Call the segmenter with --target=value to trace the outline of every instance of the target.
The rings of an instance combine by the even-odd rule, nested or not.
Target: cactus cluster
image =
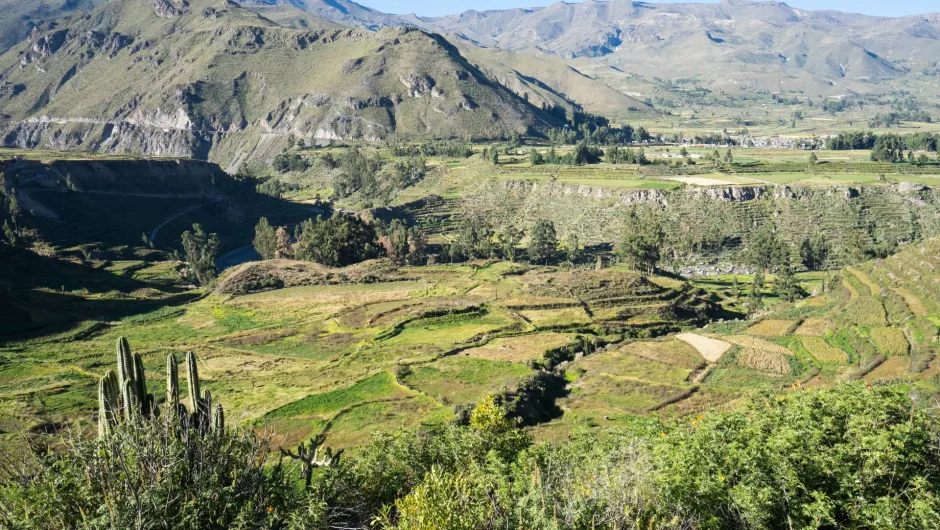
[[[154,395],[147,392],[147,384],[142,359],[139,354],[133,354],[125,337],[120,337],[117,343],[117,375],[111,370],[99,380],[99,407],[98,424],[100,437],[107,437],[118,423],[158,419],[159,411]],[[165,408],[167,412],[166,417],[171,424],[206,432],[220,433],[224,431],[224,411],[220,403],[213,406],[210,391],[200,392],[196,355],[188,351],[186,360],[190,407],[189,411],[180,401],[178,366],[175,355],[171,353],[167,358],[167,376]]]

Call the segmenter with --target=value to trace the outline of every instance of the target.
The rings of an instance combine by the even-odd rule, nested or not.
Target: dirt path
[[[156,227],[149,233],[148,237],[151,242],[153,242],[158,234],[159,230],[174,220],[190,212],[202,207],[201,203],[187,207],[166,218]]]
[[[680,340],[689,344],[698,350],[702,357],[711,363],[717,362],[732,346],[730,343],[696,334],[692,333],[682,333],[675,336]]]

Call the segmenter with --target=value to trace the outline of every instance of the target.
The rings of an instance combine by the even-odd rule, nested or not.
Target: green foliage
[[[427,259],[427,242],[426,237],[418,227],[409,227],[399,219],[394,219],[388,227],[380,226],[378,242],[384,249],[389,258],[394,262],[401,265],[405,264],[420,265],[425,264]]]
[[[804,239],[800,246],[800,255],[803,266],[809,270],[821,270],[825,265],[831,251],[831,246],[826,238],[820,233],[816,233],[812,237]]]
[[[620,257],[629,261],[634,269],[652,275],[660,259],[664,236],[663,219],[659,212],[650,207],[639,207],[630,210],[625,220],[623,235],[617,246],[617,252]]]
[[[543,164],[545,161],[543,155],[537,150],[534,148],[529,149],[529,157],[531,165],[535,166]]]
[[[310,261],[333,267],[346,266],[376,257],[380,250],[374,228],[356,216],[336,213],[329,219],[325,220],[319,217],[315,220],[309,219],[296,227],[295,232],[296,243],[293,250],[296,259]]]
[[[759,228],[749,239],[746,254],[747,263],[755,269],[762,272],[772,271],[781,265],[784,261],[789,259],[786,254],[784,246],[779,240],[776,233],[775,228],[772,223],[766,223]]]
[[[519,429],[508,407],[491,395],[470,411],[468,425],[451,424],[429,430],[376,434],[370,444],[341,461],[330,450],[320,459],[321,436],[283,455],[301,463],[300,482],[291,481],[283,465],[265,466],[270,440],[245,431],[180,432],[161,421],[121,423],[105,438],[66,437],[63,451],[42,453],[11,464],[0,476],[0,523],[9,528],[89,527],[254,528],[362,528],[436,529],[440,528],[623,529],[750,528],[772,530],[796,528],[909,529],[935,528],[940,522],[940,452],[936,419],[913,403],[905,387],[855,383],[822,390],[758,393],[744,399],[739,409],[677,419],[660,425],[657,420],[637,420],[626,433],[577,434],[563,443],[533,445],[531,435]]]
[[[903,160],[903,153],[905,146],[904,140],[900,136],[893,134],[885,134],[887,135],[878,136],[873,147],[871,155],[871,161],[888,162],[894,163]]]
[[[631,164],[646,165],[650,162],[646,157],[643,149],[638,149],[624,148],[617,146],[612,146],[606,149],[605,158],[606,162],[614,164]]]
[[[858,131],[854,132],[842,132],[828,139],[826,145],[829,150],[868,150],[874,148],[877,137],[875,134],[869,131],[865,132]]]
[[[528,257],[531,262],[536,263],[546,263],[554,258],[557,252],[558,242],[556,233],[553,222],[549,220],[541,219],[536,222],[531,235],[528,250]]]
[[[186,230],[182,235],[182,244],[187,265],[186,273],[189,278],[199,285],[206,286],[214,280],[217,274],[215,260],[220,244],[217,234],[206,234],[201,225],[194,223],[192,232]]]
[[[404,530],[436,530],[440,529],[459,530],[476,530],[485,527],[493,518],[492,505],[485,489],[480,487],[480,482],[461,473],[447,473],[437,467],[433,467],[420,484],[406,496],[394,502],[398,518],[393,525],[388,509],[377,521],[380,528]]]
[[[400,140],[388,142],[389,148],[393,156],[400,157],[430,157],[435,156],[455,158],[469,158],[473,153],[471,144],[458,141],[426,141],[419,144],[408,144]]]
[[[259,221],[255,228],[255,236],[253,242],[254,250],[265,260],[274,259],[277,242],[275,228],[268,222],[267,218],[262,217]]]
[[[448,256],[451,262],[458,262],[469,259],[488,259],[496,256],[497,247],[494,242],[494,234],[489,225],[476,218],[472,218],[463,221],[460,225],[457,239],[450,246]]]
[[[358,148],[350,148],[341,152],[337,160],[338,170],[333,177],[333,191],[336,197],[341,198],[347,197],[363,189],[363,196],[370,197],[377,195],[379,191],[379,183],[377,179],[377,174],[384,164],[380,156],[376,153],[370,156],[363,154]]]
[[[514,226],[508,225],[501,230],[497,235],[497,240],[503,254],[507,258],[511,261],[515,261],[518,251],[518,246],[524,238],[524,232]]]
[[[273,161],[273,166],[279,173],[297,172],[301,172],[305,171],[311,167],[310,161],[305,157],[297,153],[284,152],[277,155]]]
[[[797,280],[789,261],[785,261],[778,269],[775,279],[774,285],[774,289],[777,295],[788,302],[792,302],[799,298],[803,297],[807,294]]]
[[[758,395],[749,400],[743,410],[711,415],[664,433],[656,447],[657,475],[667,503],[680,507],[710,528],[757,528],[776,529],[799,528],[932,528],[940,524],[940,486],[934,479],[938,470],[935,424],[925,411],[916,410],[904,391],[897,387],[865,388],[864,384],[844,384],[832,390],[794,393],[786,396]]]

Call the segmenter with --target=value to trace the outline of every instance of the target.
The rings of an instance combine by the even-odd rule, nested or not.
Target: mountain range
[[[395,135],[484,139],[548,129],[581,109],[624,121],[656,117],[649,93],[635,87],[663,82],[743,94],[756,91],[829,97],[885,93],[940,62],[940,14],[891,18],[798,9],[779,2],[727,0],[717,3],[658,4],[620,0],[552,4],[543,8],[473,11],[437,18],[389,14],[343,0],[0,0],[0,70],[0,127],[5,145],[182,155],[216,159],[229,167],[277,152],[291,136],[312,141],[359,139],[376,140]]]
[[[726,0],[716,3],[650,3],[625,0],[557,2],[545,7],[466,12],[445,17],[425,18],[409,15],[386,15],[346,0],[281,0],[332,21],[373,29],[397,25],[412,25],[488,48],[524,52],[562,60],[581,71],[602,74],[617,70],[650,77],[695,79],[711,87],[742,88],[782,91],[800,91],[833,95],[879,91],[870,83],[894,79],[935,64],[940,60],[940,13],[892,18],[827,11],[809,11],[773,1]]]
[[[380,140],[393,134],[473,139],[502,137],[511,133],[525,133],[561,125],[561,118],[488,78],[443,37],[411,27],[387,28],[376,32],[336,27],[329,22],[317,28],[291,29],[234,3],[217,0],[123,0],[102,4],[89,13],[39,24],[27,39],[0,57],[0,125],[5,131],[4,143],[10,146],[139,153],[210,158],[232,167],[247,159],[274,156],[292,137],[313,142],[346,139]]]

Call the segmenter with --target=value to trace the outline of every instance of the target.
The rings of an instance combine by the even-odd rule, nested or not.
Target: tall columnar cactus
[[[134,420],[137,416],[137,408],[136,397],[133,391],[132,382],[129,380],[125,380],[121,390],[121,394],[122,408],[125,421],[130,422]]]
[[[125,381],[129,381],[133,380],[134,374],[134,362],[128,342],[125,337],[121,336],[117,342],[117,353],[118,373],[117,373],[119,388],[123,388]]]
[[[133,354],[133,379],[132,383],[135,396],[140,407],[140,411],[144,417],[150,415],[150,399],[148,399],[146,376],[144,370],[142,358],[139,354]]]
[[[190,409],[192,414],[198,414],[201,396],[196,357],[194,353],[190,351],[187,354],[187,365],[188,387],[190,403]]]
[[[224,412],[223,408],[221,404],[217,404],[213,410],[212,414],[211,429],[214,434],[221,434],[224,430]]]
[[[169,414],[174,416],[179,413],[179,392],[178,369],[177,361],[175,355],[170,353],[167,358],[167,374],[166,397],[166,408]]]
[[[117,377],[111,370],[99,380],[98,396],[99,398],[99,437],[106,437],[111,433],[113,425],[117,422],[118,396]]]
[[[153,394],[148,394],[143,363],[141,356],[132,353],[126,339],[122,337],[118,340],[117,351],[118,373],[110,372],[99,380],[99,435],[106,438],[117,423],[157,419],[158,411]],[[224,411],[220,404],[213,406],[210,391],[201,392],[195,353],[189,352],[187,356],[187,369],[190,404],[190,411],[180,404],[178,367],[175,355],[171,354],[167,356],[167,373],[166,406],[169,412],[167,421],[184,429],[194,429],[202,433],[214,432],[219,433],[224,432]]]

